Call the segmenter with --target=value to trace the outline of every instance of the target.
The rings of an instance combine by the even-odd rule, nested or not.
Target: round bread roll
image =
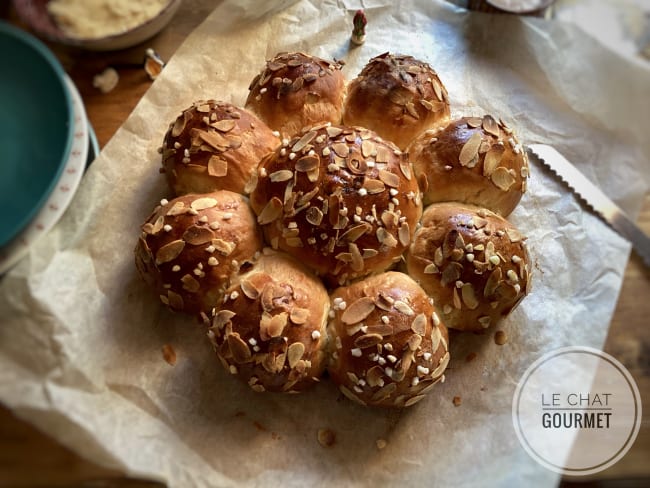
[[[170,201],[162,200],[142,227],[142,232],[135,249],[136,266],[143,279],[158,293],[162,302],[173,310],[201,316],[205,320],[222,297],[231,277],[245,263],[253,260],[263,247],[262,235],[247,201],[242,195],[224,189],[210,194],[192,194],[178,197]]]
[[[288,252],[310,267],[331,286],[337,286],[362,276],[383,271],[399,259],[408,246],[422,211],[418,187],[407,158],[396,146],[379,138],[374,132],[360,128],[327,125],[315,126],[294,137],[260,163],[257,186],[251,193],[251,204],[271,246]]]
[[[245,106],[254,112],[273,129],[279,131],[284,138],[291,137],[306,127],[318,123],[328,121],[336,124],[340,123],[346,88],[345,78],[341,72],[341,65],[337,62],[328,61],[320,58],[299,52],[279,54],[267,62],[265,68],[254,79],[249,87],[250,91]]]
[[[263,256],[245,273],[233,280],[225,295],[208,334],[223,365],[231,373],[247,383],[254,391],[293,392],[300,391],[318,382],[325,368],[327,356],[325,351],[327,318],[329,310],[329,297],[321,281],[303,266],[280,252]]]
[[[211,100],[195,102],[192,106],[183,111],[169,127],[165,135],[162,148],[162,164],[167,181],[174,195],[181,195],[191,193],[206,193],[223,189],[247,195],[250,190],[247,185],[260,160],[279,145],[280,140],[274,132],[253,114],[246,110],[228,103]]]
[[[398,272],[388,272],[364,279],[348,286],[336,289],[331,296],[332,304],[328,329],[332,359],[328,367],[328,372],[345,396],[363,405],[390,407],[405,407],[417,403],[434,384],[441,380],[449,361],[447,328],[439,319],[431,299],[417,283],[406,274]]]
[[[486,209],[473,206],[454,203],[432,204],[424,210],[421,227],[417,231],[406,257],[407,271],[434,300],[446,325],[451,328],[467,331],[478,331],[496,324],[511,312],[530,290],[530,264],[524,236],[504,218]]]
[[[451,122],[444,130],[422,133],[409,147],[408,152],[423,193],[423,201],[425,206],[435,202],[454,201],[477,205],[491,210],[505,217],[509,215],[516,206],[525,192],[529,170],[528,159],[512,130],[501,121],[496,121],[490,114],[481,118],[465,117]]]
[[[426,63],[409,56],[385,53],[370,60],[357,77],[350,82],[344,108],[343,123],[347,125],[363,126],[375,131],[382,137],[393,142],[402,149],[406,149],[409,143],[419,134],[425,130],[445,125],[449,121],[450,113],[447,91],[434,70]]]

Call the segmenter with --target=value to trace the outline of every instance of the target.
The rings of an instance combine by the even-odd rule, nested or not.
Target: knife
[[[549,168],[563,180],[576,194],[617,232],[632,244],[638,255],[642,258],[646,265],[650,267],[650,238],[627,216],[623,210],[619,207],[597,187],[581,173],[578,169],[553,147],[542,144],[532,144],[527,146],[527,152],[531,159],[536,160]]]

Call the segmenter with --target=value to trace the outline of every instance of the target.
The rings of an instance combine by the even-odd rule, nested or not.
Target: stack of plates
[[[94,159],[98,151],[96,139],[88,121],[79,92],[46,46],[32,36],[0,21],[0,51],[6,57],[3,61],[7,68],[0,77],[0,187],[0,276],[27,253],[31,245],[46,234],[57,222],[70,204],[87,164]]]

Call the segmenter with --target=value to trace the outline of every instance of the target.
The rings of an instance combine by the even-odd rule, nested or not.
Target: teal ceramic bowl
[[[0,22],[0,51],[3,55],[3,68],[0,77],[0,247],[6,244],[28,224],[44,203],[56,184],[68,159],[72,144],[74,127],[72,101],[64,80],[64,71],[58,61],[47,47],[31,35],[4,22]]]

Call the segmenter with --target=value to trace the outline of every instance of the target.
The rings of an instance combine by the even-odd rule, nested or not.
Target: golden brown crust
[[[466,331],[478,331],[496,324],[511,312],[530,290],[530,263],[524,236],[511,224],[502,217],[486,209],[454,203],[442,203],[429,206],[424,211],[421,227],[417,230],[406,258],[408,272],[434,300],[440,311],[442,319],[448,327]]]
[[[328,328],[332,358],[328,368],[329,375],[347,397],[363,405],[390,407],[406,407],[418,402],[432,386],[443,378],[444,371],[449,361],[448,338],[446,327],[440,320],[430,298],[418,284],[406,274],[398,272],[388,272],[364,279],[346,287],[336,289],[331,296],[332,306]]]
[[[251,193],[251,204],[271,246],[288,252],[313,269],[331,286],[338,286],[356,278],[383,271],[400,258],[408,246],[421,214],[421,204],[417,183],[411,172],[410,163],[396,146],[379,138],[375,133],[366,129],[324,125],[309,129],[293,138],[260,163],[257,186]]]
[[[208,334],[222,363],[229,372],[248,384],[255,391],[295,392],[303,390],[319,381],[326,364],[325,346],[327,342],[326,327],[329,308],[329,297],[321,281],[303,266],[284,254],[265,251],[265,255],[261,256],[246,273],[236,277],[226,292],[224,299],[213,319],[212,326]]]
[[[375,131],[382,137],[393,142],[403,150],[422,131],[445,125],[449,121],[450,112],[447,91],[434,70],[428,64],[409,56],[385,53],[370,60],[357,77],[350,82],[344,108],[343,121],[346,125],[354,125],[366,127]]]
[[[231,277],[245,262],[252,261],[262,248],[262,236],[247,201],[242,195],[224,190],[206,194],[192,194],[178,197],[170,201],[163,200],[144,224],[135,251],[136,266],[142,277],[158,294],[162,302],[173,310],[201,316],[205,319],[222,297]]]
[[[300,52],[278,54],[266,63],[265,68],[255,78],[249,86],[250,91],[245,106],[254,112],[274,130],[279,131],[283,137],[291,137],[307,126],[322,122],[340,123],[346,86],[340,63],[326,60]]]
[[[529,168],[527,156],[510,128],[501,121],[487,114],[484,118],[464,117],[452,122],[442,130],[422,133],[408,148],[408,152],[423,193],[423,201],[425,205],[438,202],[453,201],[477,205],[491,210],[505,217],[509,215],[519,202],[526,189]]]
[[[164,138],[162,149],[162,164],[167,181],[174,194],[204,193],[223,189],[246,195],[250,190],[248,186],[260,160],[279,145],[280,141],[276,134],[252,113],[229,103],[212,100],[196,101],[191,107],[184,110],[170,126]]]

